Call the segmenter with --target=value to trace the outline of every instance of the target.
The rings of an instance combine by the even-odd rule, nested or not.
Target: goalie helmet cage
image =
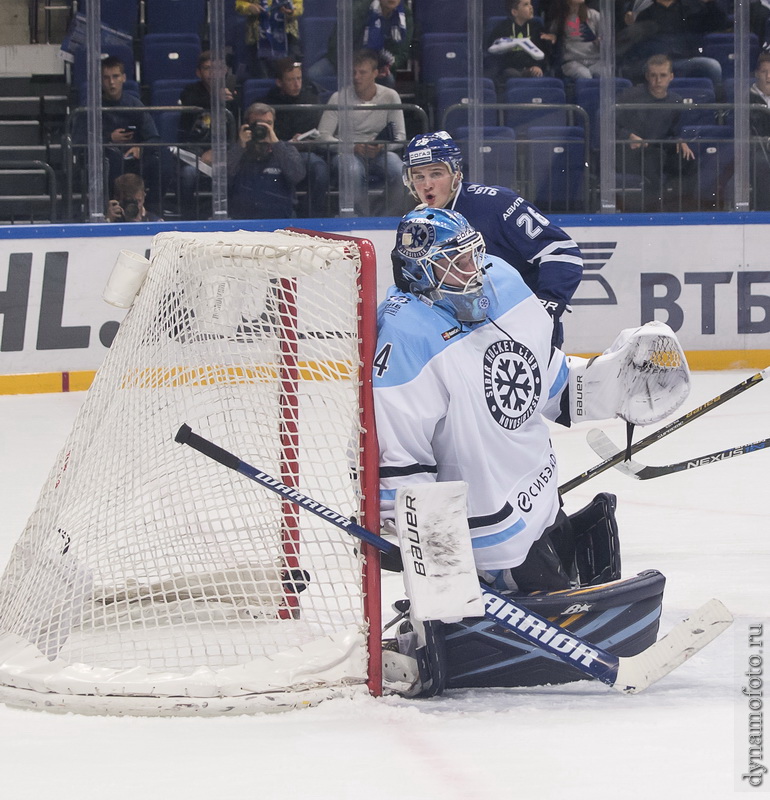
[[[371,368],[376,340],[376,266],[373,246],[367,240],[291,229],[269,233],[163,233],[154,238],[148,275],[93,383],[0,582],[0,700],[14,705],[75,712],[155,715],[241,713],[291,708],[338,696],[381,691],[379,556],[330,524],[173,441],[180,424],[187,423],[293,486],[375,530],[378,526],[378,456],[371,395]]]

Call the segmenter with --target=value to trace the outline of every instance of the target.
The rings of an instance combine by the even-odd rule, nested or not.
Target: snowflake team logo
[[[492,415],[499,425],[508,430],[515,430],[525,422],[533,413],[541,395],[542,381],[539,367],[533,354],[527,347],[516,341],[504,340],[491,345],[487,350],[483,358],[484,386],[486,401]]]
[[[411,259],[415,260],[424,256],[429,252],[435,241],[436,237],[435,229],[432,225],[428,225],[426,221],[416,219],[409,222],[403,229],[400,235],[399,253]]]

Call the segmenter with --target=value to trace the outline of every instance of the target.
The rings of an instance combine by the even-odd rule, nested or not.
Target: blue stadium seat
[[[436,84],[440,78],[451,77],[468,77],[468,49],[467,34],[430,33],[422,35],[421,53],[419,61],[421,81],[427,84]]]
[[[689,127],[682,129],[682,137],[694,152],[697,169],[697,179],[695,189],[697,208],[701,210],[728,210],[730,201],[730,189],[734,168],[734,132],[732,126],[702,125]]]
[[[436,121],[439,127],[446,130],[451,134],[459,126],[468,125],[468,111],[459,109],[454,109],[445,120],[446,111],[452,105],[468,103],[468,81],[463,78],[442,78],[438,80],[436,89],[437,105]],[[494,85],[491,79],[485,78],[482,81],[482,103],[497,103],[497,97]],[[497,124],[498,111],[494,109],[488,109],[483,112],[483,118],[482,125],[487,126],[493,126]]]
[[[513,189],[518,185],[517,166],[517,149],[515,132],[510,127],[494,126],[484,126],[483,131],[483,143],[481,147],[483,170],[482,181],[488,185],[495,185]],[[469,127],[459,127],[455,133],[457,142],[462,152],[466,170],[469,162]]]
[[[728,78],[723,81],[723,86],[724,102],[731,104],[734,102],[736,95],[736,85],[735,78]],[[747,97],[754,80],[753,73],[749,75],[747,82],[744,84],[743,93]],[[727,117],[731,117],[732,113],[731,111]]]
[[[683,94],[684,91],[692,89],[705,89],[714,92],[714,88],[713,83],[710,78],[704,77],[674,77],[669,87],[670,91],[675,91],[679,94]]]
[[[178,104],[182,90],[188,85],[196,82],[196,79],[163,79],[154,81],[150,88],[150,105],[155,106],[165,106]]]
[[[133,37],[136,36],[139,20],[139,0],[101,0],[101,20],[102,24],[127,33]],[[84,9],[84,5],[81,1],[79,9]]]
[[[716,103],[716,96],[712,82],[709,78],[701,77],[693,77],[689,78],[674,78],[669,86],[670,90],[682,96],[686,108],[694,103]],[[711,125],[716,123],[716,111],[687,109],[682,113],[681,122],[681,127],[700,125]]]
[[[139,18],[139,0],[101,0],[100,7],[101,25],[123,32],[133,37],[137,34]],[[88,0],[79,0],[77,7],[80,14],[86,14]]]
[[[233,73],[240,80],[244,80],[247,62],[246,47],[246,39],[247,17],[235,11],[234,3],[225,3],[225,46],[230,53],[228,63]]]
[[[146,0],[145,5],[145,20],[148,34],[192,33],[202,35],[206,22],[207,6],[207,0]]]
[[[542,76],[544,77],[522,78],[508,78],[504,87],[504,93],[510,89],[521,86],[528,83],[534,86],[553,88],[565,88],[564,81],[558,77],[554,77]]]
[[[107,43],[102,46],[102,56],[116,57],[122,61],[125,67],[125,72],[128,80],[134,81],[136,78],[136,64],[133,49],[130,45],[115,43]],[[79,85],[86,81],[87,69],[86,59],[84,51],[79,51],[75,56],[72,68],[72,84]]]
[[[600,87],[598,78],[585,78],[575,80],[575,103],[584,109],[588,115],[589,127],[589,143],[592,150],[598,150],[599,144],[599,127],[598,120]],[[616,100],[624,89],[632,87],[632,83],[629,79],[615,77]]]
[[[250,105],[255,102],[263,102],[266,94],[275,84],[275,78],[251,78],[244,81],[241,90],[242,107],[244,110]]]
[[[314,82],[319,91],[319,100],[323,103],[327,102],[333,93],[337,91],[338,85],[337,75],[327,75],[325,76],[318,76]]]
[[[152,85],[156,80],[167,79],[192,79],[196,77],[197,60],[201,50],[200,38],[194,34],[146,34],[142,40],[143,54],[141,69],[142,83]]]
[[[305,0],[304,9],[305,13],[312,13],[313,16],[321,16],[336,17],[337,13],[337,0]]]
[[[588,210],[586,205],[587,171],[585,152],[585,131],[579,126],[539,126],[529,128],[528,138],[534,141],[530,145],[530,161],[534,190],[531,199],[542,210],[548,212],[579,212]]]
[[[299,34],[303,55],[303,68],[305,72],[309,67],[325,56],[328,50],[328,42],[337,21],[335,16],[324,17],[320,16],[308,16],[306,8],[306,13],[298,19]]]
[[[468,25],[467,18],[468,0],[420,0],[415,5],[414,13],[415,23],[422,35],[437,33],[456,33],[467,32]]]
[[[702,56],[716,59],[722,65],[722,78],[734,78],[734,55],[735,47],[733,33],[710,33],[703,36]],[[753,71],[755,67],[760,48],[758,37],[754,34],[749,34],[749,70]]]
[[[494,16],[486,18],[485,20],[483,36],[483,42],[485,45],[493,29],[501,22],[510,18],[509,14],[503,16]]]
[[[533,78],[515,82],[509,82],[505,92],[505,102],[513,104],[526,104],[533,108],[505,110],[503,119],[506,125],[515,129],[519,137],[526,137],[528,129],[534,125],[539,126],[567,126],[567,109],[542,109],[541,105],[557,105],[566,106],[566,97],[563,85],[556,86],[540,83],[540,79]]]
[[[162,112],[153,112],[153,118],[159,133],[161,142],[167,144],[174,144],[178,143],[179,139],[178,131],[181,112],[177,111],[166,111]]]
[[[502,16],[507,14],[506,0],[483,0],[483,9],[484,17],[486,18],[490,16]]]

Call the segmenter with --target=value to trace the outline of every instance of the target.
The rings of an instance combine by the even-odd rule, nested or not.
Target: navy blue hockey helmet
[[[395,251],[402,261],[401,270],[410,291],[427,302],[446,306],[460,322],[479,322],[484,320],[489,303],[484,293],[484,270],[485,246],[483,238],[459,212],[446,209],[421,208],[404,216],[397,230]]]
[[[405,185],[414,196],[418,196],[415,190],[411,175],[411,168],[436,163],[442,163],[446,165],[450,173],[456,176],[454,189],[461,182],[463,165],[461,151],[447,131],[437,131],[416,136],[409,142],[404,153],[402,178]]]

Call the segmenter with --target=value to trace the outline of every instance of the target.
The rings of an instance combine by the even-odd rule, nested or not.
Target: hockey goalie
[[[654,569],[622,581],[614,496],[602,493],[578,513],[565,514],[558,489],[557,465],[547,421],[563,424],[618,417],[636,425],[655,423],[682,405],[689,392],[689,372],[684,354],[671,328],[656,322],[622,332],[605,353],[590,360],[568,356],[551,346],[551,319],[515,269],[499,258],[486,255],[482,237],[457,211],[424,208],[406,214],[399,227],[393,259],[395,284],[378,310],[378,337],[374,369],[374,398],[380,453],[381,524],[386,533],[398,534],[405,562],[410,549],[410,508],[404,508],[404,488],[437,485],[438,506],[451,504],[439,487],[467,485],[467,496],[451,514],[435,508],[418,558],[433,556],[446,567],[456,563],[454,544],[469,537],[473,570],[482,584],[512,596],[551,621],[620,656],[637,654],[655,641],[665,578]],[[414,613],[414,597],[395,604],[402,617],[394,640],[385,641],[385,676],[409,694],[435,695],[447,688],[538,685],[579,680],[582,674],[477,614],[440,617],[444,622]],[[384,568],[402,570],[401,559],[384,557]],[[407,587],[415,566],[410,563],[404,577]]]

